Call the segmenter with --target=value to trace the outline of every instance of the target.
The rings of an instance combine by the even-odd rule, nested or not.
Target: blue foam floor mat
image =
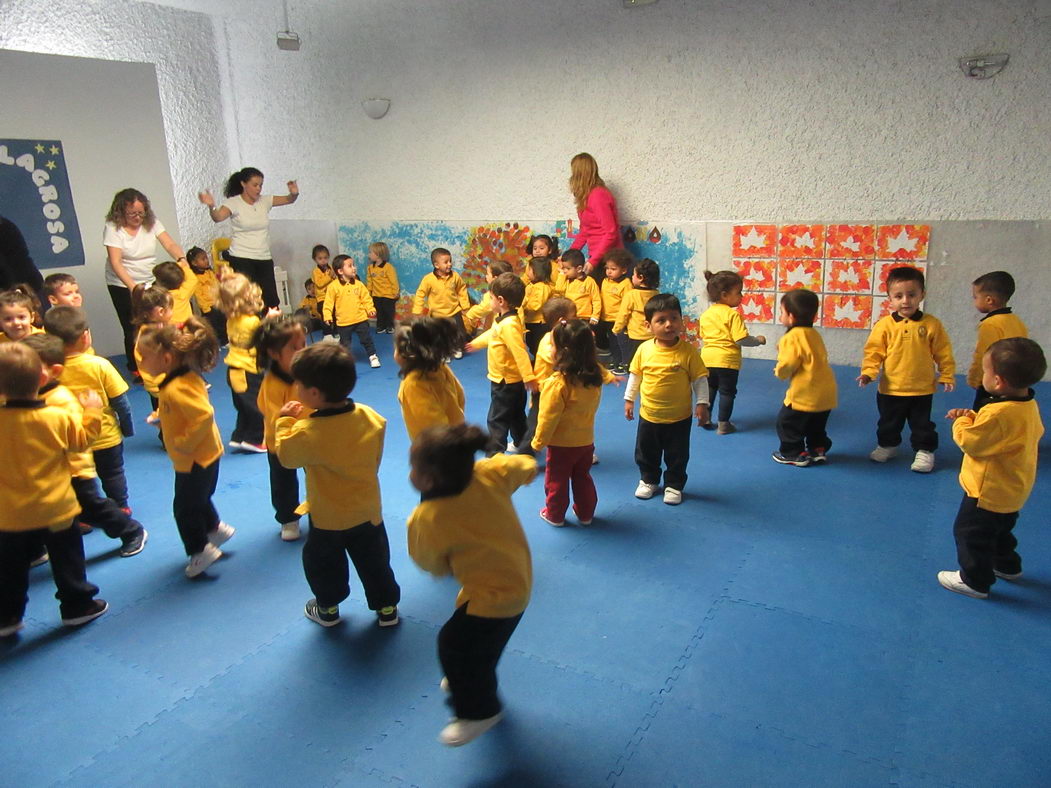
[[[309,591],[302,574],[301,543],[282,543],[270,507],[265,457],[226,454],[215,503],[237,530],[225,557],[199,581],[186,581],[182,548],[171,517],[172,470],[151,429],[145,426],[125,446],[132,507],[151,533],[145,552],[125,560],[115,555],[116,542],[97,532],[85,537],[89,576],[112,606],[109,613],[81,630],[62,630],[48,568],[33,569],[25,631],[0,643],[0,753],[4,785],[280,785],[405,786],[1047,785],[1051,716],[1043,709],[1051,681],[1051,534],[1042,526],[1051,498],[1046,462],[1017,529],[1027,573],[1018,583],[997,583],[989,601],[969,600],[939,588],[934,574],[955,567],[951,527],[961,493],[956,479],[960,456],[943,421],[937,470],[927,477],[909,472],[907,451],[883,467],[867,461],[875,426],[874,393],[854,386],[855,369],[837,368],[841,401],[828,426],[835,444],[827,467],[800,469],[772,464],[773,423],[783,390],[767,362],[745,361],[731,436],[695,430],[683,505],[635,500],[634,425],[624,423],[619,388],[603,392],[594,473],[600,499],[594,526],[553,529],[536,517],[544,496],[540,478],[514,497],[534,554],[534,598],[499,667],[507,719],[471,746],[450,751],[435,740],[447,717],[434,639],[453,607],[457,584],[421,573],[406,556],[404,522],[418,498],[408,484],[408,443],[394,397],[398,381],[387,336],[378,336],[382,369],[359,364],[358,398],[389,419],[381,482],[394,569],[402,588],[401,627],[380,631],[353,581],[340,626],[325,631],[301,615]],[[468,420],[484,424],[489,401],[484,355],[453,364],[468,394]],[[210,377],[220,429],[227,435],[234,415],[221,368]],[[969,402],[963,391],[935,397],[935,413]],[[149,405],[139,388],[131,396],[140,425]],[[1051,385],[1039,386],[1046,423],[1051,424]]]

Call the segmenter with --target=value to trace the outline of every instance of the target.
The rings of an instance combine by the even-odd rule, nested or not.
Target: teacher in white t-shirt
[[[300,194],[295,180],[287,182],[289,192],[286,196],[262,194],[264,174],[256,168],[247,167],[230,175],[224,190],[226,201],[217,207],[213,196],[208,190],[198,193],[199,200],[208,207],[211,219],[217,223],[231,219],[231,243],[228,253],[228,261],[235,271],[243,274],[260,286],[266,307],[271,308],[280,306],[274,274],[274,264],[270,249],[269,224],[269,212],[272,207],[294,203]]]
[[[106,219],[103,241],[107,254],[106,284],[123,332],[128,369],[135,373],[136,365],[133,352],[136,332],[132,322],[132,291],[137,284],[147,284],[153,282],[152,270],[157,261],[157,244],[161,246],[174,261],[185,260],[184,251],[171,237],[163,225],[155,216],[148,199],[143,193],[133,188],[126,188],[116,193]]]

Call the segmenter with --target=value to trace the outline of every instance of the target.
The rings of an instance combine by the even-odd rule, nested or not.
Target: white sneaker
[[[210,544],[215,547],[219,547],[230,539],[235,534],[236,529],[226,523],[221,521],[216,530],[209,533],[208,538]]]
[[[592,460],[592,465],[598,465],[600,461],[598,455],[593,453]]]
[[[456,359],[461,359],[463,356],[463,351],[459,349],[453,351],[453,358]]]
[[[912,471],[920,473],[929,473],[934,469],[935,461],[935,456],[933,452],[922,450],[918,450],[911,466]]]
[[[882,463],[886,462],[897,454],[897,447],[891,447],[877,446],[869,455],[870,460]]]
[[[452,747],[465,745],[484,733],[498,723],[503,717],[502,712],[489,718],[478,720],[471,720],[455,718],[442,730],[439,736],[439,742]]]
[[[682,501],[682,492],[670,487],[666,487],[664,491],[663,502],[669,505],[679,505]]]
[[[650,499],[659,491],[659,485],[655,484],[650,484],[640,480],[634,494],[638,499]]]
[[[295,541],[299,539],[301,534],[299,520],[296,520],[281,524],[281,539],[285,541]]]
[[[937,576],[939,583],[945,588],[956,593],[979,599],[985,599],[989,596],[987,592],[981,592],[971,587],[961,580],[960,571],[940,571]]]
[[[339,343],[339,337],[332,335],[326,335],[322,340],[322,342]]]
[[[223,553],[214,544],[208,543],[202,551],[191,556],[185,569],[185,573],[188,578],[192,578],[201,574],[216,561],[222,557]]]
[[[376,354],[374,354],[369,357],[369,361],[370,367],[375,368],[380,368],[381,364],[380,360]]]
[[[506,447],[506,453],[513,454],[517,454],[518,451],[515,442],[512,440],[508,440]]]

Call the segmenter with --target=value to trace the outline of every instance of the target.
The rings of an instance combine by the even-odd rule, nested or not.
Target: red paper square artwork
[[[875,227],[871,225],[841,225],[828,225],[826,234],[827,250],[827,257],[832,258],[855,259],[872,259],[875,255]]]
[[[782,259],[777,262],[778,290],[784,292],[794,289],[805,288],[817,292],[822,291],[823,277],[823,261],[816,259]]]
[[[829,294],[824,297],[824,305],[822,323],[823,327],[831,327],[860,329],[869,328],[873,304],[873,297],[866,295],[835,295]]]
[[[916,264],[900,262],[882,262],[877,263],[878,275],[875,284],[874,294],[879,295],[885,295],[887,291],[886,288],[886,282],[889,271],[896,267],[908,266],[918,269],[926,276],[926,264]]]
[[[737,308],[745,322],[752,323],[774,323],[774,310],[776,295],[772,293],[744,292],[742,296],[742,301]]]
[[[781,258],[808,258],[824,256],[824,243],[825,229],[824,225],[785,225],[780,228],[778,253]]]
[[[744,282],[743,289],[747,291],[764,290],[773,290],[775,283],[776,260],[734,259],[732,262],[735,269],[741,276]]]
[[[832,293],[871,293],[873,289],[873,274],[874,262],[870,260],[828,260],[825,266],[825,274],[824,291]]]
[[[876,295],[873,300],[873,311],[871,320],[872,326],[880,319],[890,314],[893,310],[889,299],[880,295]]]
[[[877,258],[882,259],[911,260],[926,260],[930,235],[930,227],[926,225],[883,225],[878,228],[877,235]]]
[[[733,229],[732,252],[733,257],[775,257],[777,238],[777,225],[770,225],[735,225]]]

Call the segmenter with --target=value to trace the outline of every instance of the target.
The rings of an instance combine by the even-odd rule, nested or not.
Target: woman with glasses
[[[131,294],[136,284],[149,284],[153,279],[152,270],[157,261],[157,248],[158,242],[172,260],[185,261],[184,251],[172,238],[154,214],[147,196],[133,188],[126,188],[116,193],[106,219],[103,241],[107,252],[106,284],[123,332],[128,369],[137,374],[133,350],[136,332],[131,322],[132,307]]]

